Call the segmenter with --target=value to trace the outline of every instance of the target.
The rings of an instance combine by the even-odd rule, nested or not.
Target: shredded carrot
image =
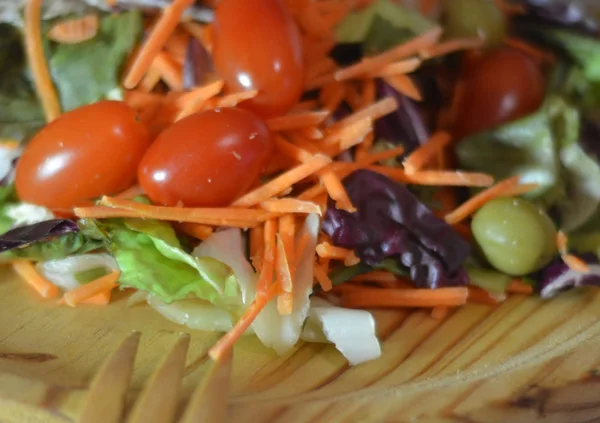
[[[324,74],[333,72],[337,67],[336,63],[329,57],[324,57],[323,59],[311,65],[307,70],[305,76],[308,79],[315,78]]]
[[[280,198],[278,199],[272,199],[261,202],[260,205],[266,211],[278,213],[295,213],[306,214],[315,213],[321,215],[321,211],[318,205],[313,202],[300,200],[293,198]]]
[[[180,223],[175,226],[180,230],[180,231],[190,236],[200,240],[206,240],[213,232],[213,228],[209,226],[200,224],[192,223]]]
[[[150,68],[141,81],[139,85],[139,89],[148,93],[152,92],[157,85],[161,79],[161,74],[160,70],[154,66],[154,61]]]
[[[294,248],[294,263],[291,269],[296,269],[298,265],[300,260],[304,254],[305,249],[310,241],[310,236],[305,232],[296,242]]]
[[[122,199],[131,199],[145,194],[143,190],[140,185],[136,184],[126,189],[115,196],[115,198]]]
[[[291,143],[284,138],[280,134],[275,134],[274,138],[275,142],[275,147],[277,151],[285,156],[298,162],[303,163],[308,161],[312,159],[313,155],[312,153],[301,148]]]
[[[473,303],[483,304],[490,305],[495,305],[499,303],[497,299],[491,296],[490,296],[489,292],[479,287],[475,286],[468,286],[468,302]]]
[[[556,241],[555,239],[557,249],[561,255],[567,253],[567,242],[568,242],[566,234],[561,230],[557,232],[556,237]]]
[[[112,293],[112,289],[110,289],[103,292],[101,292],[82,301],[81,302],[80,304],[93,305],[108,305],[110,302],[111,297]]]
[[[297,255],[302,253],[302,251],[298,252],[295,247],[296,221],[295,215],[287,214],[279,218],[279,232],[285,251],[287,261],[290,266],[290,272],[293,279],[295,272],[295,264]]]
[[[131,89],[138,85],[146,72],[150,67],[156,56],[161,50],[179,23],[184,11],[193,3],[193,0],[174,0],[170,5],[165,8],[162,15],[156,24],[145,43],[141,48],[132,66],[126,76],[123,84],[126,88]]]
[[[351,291],[344,292],[341,300],[342,306],[352,308],[395,307],[427,307],[425,308],[447,306],[445,307],[465,305],[469,294],[469,289],[460,287],[456,288],[420,289],[386,289],[376,288],[358,287]]]
[[[529,193],[539,188],[539,184],[535,183],[528,183],[526,184],[520,184],[512,188],[508,188],[504,193],[503,196],[518,196]]]
[[[411,175],[406,174],[403,169],[391,168],[384,166],[369,166],[366,168],[387,176],[396,181],[410,184],[421,185],[444,186],[460,186],[487,187],[493,184],[494,181],[492,176],[486,174],[457,171],[438,171],[430,170],[417,172]]]
[[[454,39],[432,46],[420,52],[420,56],[424,59],[429,59],[445,55],[462,50],[469,50],[482,48],[485,44],[485,39],[480,37],[473,37],[475,38]]]
[[[316,125],[324,121],[330,113],[327,111],[319,111],[315,112],[308,112],[292,114],[279,117],[271,118],[265,122],[271,131],[280,131],[293,130],[313,125]]]
[[[372,119],[367,117],[358,121],[350,123],[334,132],[330,131],[331,135],[324,139],[321,144],[330,156],[335,156],[363,142],[367,136],[372,132]]]
[[[292,295],[293,291],[292,276],[286,249],[280,234],[277,234],[276,241],[276,272],[278,284],[281,291],[281,293],[278,298],[278,310],[281,315],[291,314],[293,305]]]
[[[64,20],[53,25],[47,34],[48,38],[56,42],[66,44],[77,44],[91,39],[95,37],[98,31],[99,25],[99,20],[97,14],[93,14],[82,17]]]
[[[387,97],[367,107],[362,109],[343,119],[330,126],[328,130],[330,133],[350,126],[366,119],[370,119],[374,121],[397,110],[398,104],[395,98]]]
[[[512,294],[516,294],[531,295],[533,292],[533,287],[519,279],[513,279],[507,288],[507,292]]]
[[[400,74],[406,74],[414,71],[419,68],[422,63],[420,59],[416,58],[407,59],[391,63],[384,66],[380,69],[375,70],[367,76],[375,78],[379,77],[383,77],[394,76]]]
[[[578,272],[586,274],[590,272],[588,264],[578,257],[574,255],[570,254],[565,254],[561,256],[563,261],[569,268]]]
[[[188,46],[189,42],[190,34],[178,28],[168,39],[165,44],[165,49],[169,54],[179,65],[183,65],[187,51]]]
[[[60,116],[61,110],[59,100],[51,78],[43,47],[41,29],[41,10],[43,0],[30,0],[26,2],[24,12],[24,30],[23,32],[27,57],[37,94],[40,100],[45,116],[47,122],[51,122]]]
[[[324,291],[328,291],[332,289],[333,285],[327,273],[321,265],[315,263],[313,267],[314,276]]]
[[[403,163],[406,174],[413,174],[425,166],[435,153],[447,145],[450,141],[450,135],[445,132],[437,132],[432,135],[430,139],[410,154]]]
[[[346,94],[346,90],[344,85],[336,81],[332,81],[324,86],[321,90],[319,96],[320,96],[320,100],[323,105],[324,109],[331,113],[338,109],[344,98]]]
[[[53,298],[57,296],[59,292],[59,288],[43,277],[38,273],[34,265],[30,261],[17,259],[12,262],[12,266],[16,273],[42,297],[45,298]]]
[[[516,50],[518,50],[534,59],[536,61],[543,63],[556,63],[556,58],[552,54],[546,51],[540,49],[535,46],[520,39],[508,36],[504,38],[504,44]]]
[[[333,171],[328,171],[320,173],[321,180],[328,194],[335,202],[336,208],[344,210],[352,213],[356,211],[356,209],[353,205],[341,181]]]
[[[117,286],[117,281],[119,277],[120,273],[116,271],[95,280],[94,280],[64,294],[64,301],[68,306],[74,307],[79,303],[105,291],[111,290]]]
[[[190,21],[185,21],[181,25],[190,35],[198,40],[203,46],[207,51],[212,52],[212,30],[210,25],[202,25],[196,22]]]
[[[251,207],[261,202],[271,198],[303,179],[317,172],[331,162],[330,158],[321,154],[317,154],[311,159],[288,171],[254,190],[246,194],[234,202],[232,206],[239,207]]]
[[[448,307],[440,306],[432,308],[431,317],[436,320],[441,320],[445,319],[448,315],[450,310]]]
[[[264,238],[264,226],[259,226],[254,228],[250,229],[250,259],[256,271],[260,271],[262,267],[262,263],[264,252],[265,245]]]
[[[413,82],[408,76],[402,74],[387,76],[382,79],[391,86],[397,91],[412,99],[419,101],[422,101],[422,96],[417,87]]]
[[[178,92],[183,90],[183,80],[182,65],[176,62],[170,55],[165,52],[159,52],[155,57],[150,68],[156,69],[160,75],[162,80],[164,81],[172,92]]]
[[[221,80],[217,80],[208,83],[205,85],[197,88],[178,99],[177,103],[181,110],[176,119],[179,120],[188,116],[201,110],[205,101],[217,95],[222,89],[225,83]]]
[[[334,75],[336,80],[341,81],[358,77],[381,69],[386,65],[394,61],[407,58],[434,45],[442,34],[442,28],[437,26],[400,45],[378,55],[363,59],[361,62],[338,71]]]
[[[226,352],[230,350],[237,339],[239,339],[256,318],[269,301],[274,297],[277,291],[277,285],[273,284],[268,289],[265,295],[257,295],[257,297],[244,313],[240,319],[232,329],[225,335],[210,349],[208,353],[211,358],[218,361]]]
[[[346,266],[351,266],[359,263],[360,259],[356,255],[353,250],[343,248],[334,246],[327,242],[323,242],[317,245],[316,250],[317,254],[321,257],[339,260],[343,261]]]
[[[235,107],[240,103],[244,101],[252,99],[258,95],[258,90],[251,90],[230,94],[216,99],[216,107]]]
[[[264,246],[262,261],[262,266],[257,287],[257,295],[264,295],[267,291],[269,286],[272,284],[275,271],[277,249],[276,242],[276,237],[278,224],[277,219],[270,219],[265,222],[263,235],[264,237]]]
[[[445,221],[449,224],[455,224],[463,220],[475,212],[490,200],[503,196],[509,190],[511,190],[519,184],[519,176],[515,176],[504,180],[485,190],[477,194],[450,213],[445,216]]]

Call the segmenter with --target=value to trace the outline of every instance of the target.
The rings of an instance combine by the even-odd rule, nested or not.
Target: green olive
[[[504,16],[493,0],[446,0],[444,4],[444,24],[446,38],[456,38],[484,36],[488,46],[494,46],[500,44],[506,32],[506,24]]]
[[[545,212],[529,201],[521,198],[504,197],[492,200],[483,206],[475,215],[472,222],[472,232],[481,250],[491,265],[500,271],[510,275],[519,276],[531,273],[548,264],[556,252],[555,243],[556,229],[553,222]]]

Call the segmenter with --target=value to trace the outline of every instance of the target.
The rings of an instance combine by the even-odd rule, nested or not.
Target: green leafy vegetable
[[[16,258],[27,258],[38,261],[42,261],[59,259],[74,255],[87,253],[104,247],[104,244],[98,240],[88,238],[81,232],[72,233],[46,241],[36,243],[23,248],[14,249],[1,254],[0,257],[5,259]]]
[[[86,42],[75,44],[51,44],[49,61],[51,73],[57,87],[64,110],[71,110],[80,106],[104,99],[121,99],[120,75],[126,59],[141,36],[142,30],[142,14],[138,11],[131,11],[102,18],[97,36]]]
[[[84,284],[100,278],[108,274],[109,270],[104,267],[99,267],[86,270],[78,272],[73,275],[78,283]]]

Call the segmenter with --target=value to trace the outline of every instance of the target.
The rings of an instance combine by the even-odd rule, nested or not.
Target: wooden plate
[[[378,360],[351,368],[333,346],[301,343],[286,356],[279,357],[252,337],[242,338],[235,350],[232,387],[228,411],[231,422],[423,422],[591,422],[600,420],[600,378],[596,377],[596,367],[600,365],[600,296],[594,289],[565,293],[553,301],[514,296],[497,308],[472,305],[457,310],[443,321],[432,320],[427,312],[375,311],[379,334],[383,342],[383,356]],[[142,336],[135,364],[130,400],[134,399],[142,385],[185,328],[169,322],[146,306],[126,307],[124,294],[119,294],[110,307],[59,307],[52,301],[41,301],[7,269],[0,274],[0,422],[76,422],[81,411],[87,385],[106,357],[134,330],[141,331]],[[207,351],[220,334],[192,331],[183,391],[188,396],[208,369]]]

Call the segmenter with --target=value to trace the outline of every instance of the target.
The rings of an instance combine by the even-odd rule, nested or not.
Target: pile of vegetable
[[[199,2],[174,0],[162,10],[152,2],[75,0],[52,2],[29,0],[0,12],[0,185],[0,255],[42,298],[59,298],[58,305],[87,306],[109,305],[114,288],[130,291],[129,305],[147,304],[168,319],[197,330],[226,332],[208,354],[218,360],[241,335],[254,333],[264,345],[284,354],[300,340],[332,343],[354,365],[381,355],[374,319],[368,308],[429,308],[435,320],[470,302],[497,305],[511,295],[539,295],[546,299],[568,289],[600,284],[600,41],[595,16],[575,1],[515,0],[394,1],[390,0],[228,0]]]

